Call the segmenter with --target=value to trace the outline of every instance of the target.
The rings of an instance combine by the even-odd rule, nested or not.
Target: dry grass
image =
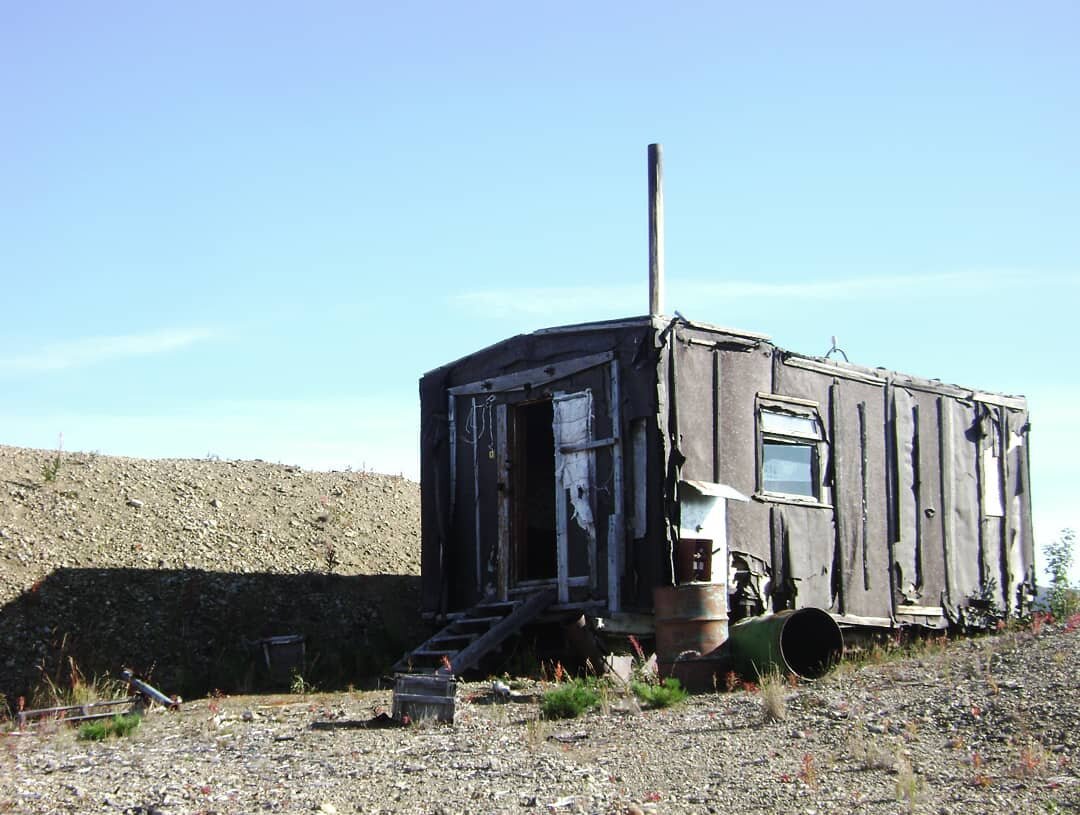
[[[887,746],[867,737],[865,730],[861,726],[856,726],[849,737],[848,742],[848,751],[852,758],[861,765],[863,769],[872,770],[885,770],[892,771],[895,767],[895,753]]]
[[[777,670],[759,677],[759,683],[764,721],[768,723],[782,721],[787,718],[787,712],[786,697],[789,687],[783,676]]]
[[[895,759],[896,778],[895,789],[897,801],[906,805],[906,811],[910,814],[914,812],[920,797],[921,787],[919,780],[914,771],[912,764],[903,753],[897,752]]]
[[[531,752],[535,752],[543,746],[547,738],[548,732],[548,727],[546,721],[540,718],[531,718],[525,722],[525,743],[527,747]]]
[[[89,704],[93,702],[121,699],[128,695],[127,684],[121,680],[107,677],[94,676],[89,678],[85,677],[73,658],[69,656],[66,661],[67,665],[66,676],[60,677],[51,675],[43,669],[41,681],[32,693],[29,708],[42,708]]]

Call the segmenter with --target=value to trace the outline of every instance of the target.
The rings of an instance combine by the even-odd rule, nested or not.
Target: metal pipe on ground
[[[839,626],[829,614],[821,609],[808,607],[796,610],[786,610],[771,615],[746,618],[730,626],[727,646],[730,650],[736,669],[744,678],[753,680],[774,670],[808,679],[818,678],[823,675],[841,658],[843,650],[843,636]]]

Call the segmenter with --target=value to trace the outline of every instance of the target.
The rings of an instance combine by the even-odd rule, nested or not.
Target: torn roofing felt
[[[733,609],[738,573],[742,605],[774,610],[812,606],[868,624],[970,624],[990,612],[1017,613],[1033,583],[1026,402],[1022,399],[785,351],[761,335],[681,320],[644,317],[555,328],[507,339],[430,372],[421,379],[424,609],[433,612],[463,608],[489,597],[514,598],[545,584],[559,588],[559,604],[649,612],[654,588],[678,583],[686,545],[713,553],[709,580],[728,582]],[[724,523],[711,549],[695,538],[684,545],[683,507],[701,493],[694,484],[724,485],[750,501],[728,500]],[[468,422],[479,404],[484,412],[484,434]]]

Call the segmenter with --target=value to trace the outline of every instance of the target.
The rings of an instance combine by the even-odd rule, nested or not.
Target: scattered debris
[[[129,696],[112,700],[103,700],[71,705],[18,711],[14,717],[20,730],[24,729],[28,723],[45,719],[72,723],[112,717],[142,710],[154,703],[160,704],[169,709],[178,709],[182,700],[178,697],[169,697],[144,681],[136,677],[130,669],[126,669],[121,672],[121,676],[128,684]]]
[[[318,730],[359,729],[381,729],[407,726],[410,722],[407,716],[402,720],[396,719],[384,712],[380,712],[369,720],[344,720],[316,721],[311,724],[311,729]]]

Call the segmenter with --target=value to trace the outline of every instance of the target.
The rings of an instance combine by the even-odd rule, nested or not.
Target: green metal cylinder
[[[843,650],[843,637],[839,626],[829,614],[821,609],[809,608],[782,611],[771,615],[746,618],[730,626],[728,645],[737,671],[746,679],[754,680],[774,670],[810,679],[820,677],[841,658]]]

